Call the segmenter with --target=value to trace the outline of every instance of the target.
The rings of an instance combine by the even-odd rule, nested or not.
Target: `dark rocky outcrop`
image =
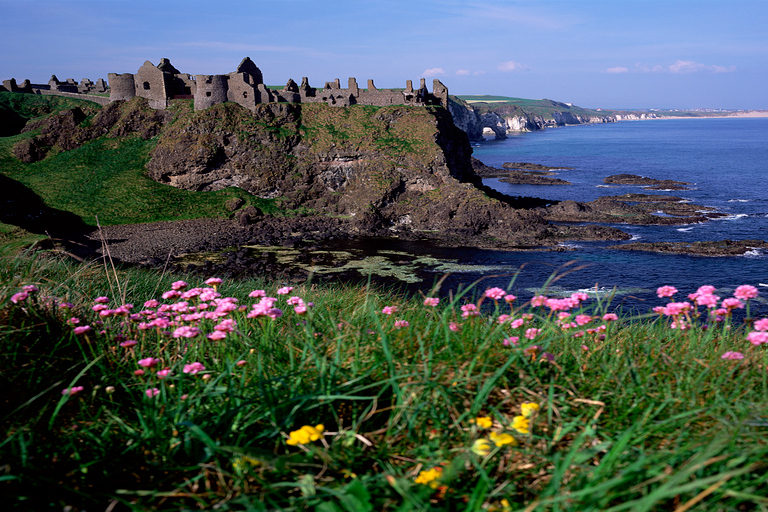
[[[545,185],[570,185],[570,182],[557,178],[549,178],[556,174],[548,169],[554,169],[543,165],[523,163],[518,167],[509,167],[509,162],[503,165],[504,169],[495,168],[484,164],[478,160],[472,157],[472,164],[476,174],[482,178],[500,178],[500,181],[512,184]]]
[[[621,200],[622,196],[602,197],[590,202],[580,202],[567,200],[539,210],[548,221],[559,222],[585,222],[622,223],[642,225],[675,225],[699,223],[725,215],[711,208],[683,202],[667,201],[668,196],[659,196],[645,195],[638,199],[638,195],[629,195],[634,198],[630,201]]]
[[[768,250],[768,242],[761,240],[721,240],[723,241],[671,242],[637,243],[609,246],[608,249],[641,251],[668,254],[684,254],[696,256],[716,257],[733,256],[741,256],[755,250]]]
[[[149,173],[155,180],[189,190],[214,190],[235,185],[263,198],[280,198],[283,207],[294,208],[301,207],[345,219],[351,233],[361,235],[391,235],[452,240],[474,238],[474,243],[483,244],[480,238],[493,239],[499,244],[532,246],[553,245],[564,237],[581,237],[582,228],[568,228],[567,233],[547,223],[539,213],[515,208],[515,199],[487,193],[472,167],[471,148],[466,135],[454,125],[449,114],[443,108],[398,106],[377,108],[359,106],[341,109],[320,105],[270,104],[257,106],[254,113],[229,103],[181,117],[163,131],[148,165]],[[601,231],[600,236],[622,240],[627,236],[616,229]],[[594,231],[584,236],[596,236]]]
[[[689,190],[690,183],[671,180],[662,180],[629,174],[619,174],[606,177],[603,181],[607,184],[622,185],[639,185],[646,189],[655,190]]]

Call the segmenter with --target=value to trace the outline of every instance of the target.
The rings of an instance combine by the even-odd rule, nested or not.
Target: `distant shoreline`
[[[751,111],[727,113],[718,114],[693,116],[687,115],[676,116],[672,115],[661,115],[654,118],[648,118],[649,120],[666,119],[705,119],[709,118],[712,119],[735,118],[764,118],[768,117],[768,110],[763,110],[759,111]]]

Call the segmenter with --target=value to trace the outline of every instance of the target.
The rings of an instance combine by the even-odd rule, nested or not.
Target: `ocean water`
[[[529,162],[574,169],[558,171],[556,176],[574,184],[569,186],[506,185],[497,179],[484,180],[486,184],[508,195],[538,197],[555,200],[589,201],[603,195],[616,195],[633,192],[679,196],[696,204],[715,207],[728,216],[705,223],[680,226],[646,226],[614,225],[634,236],[635,241],[696,241],[734,239],[767,239],[768,230],[768,118],[729,118],[632,121],[607,124],[565,127],[510,136],[507,140],[489,140],[473,144],[474,156],[488,165],[499,167],[505,162]],[[741,284],[758,286],[763,297],[768,298],[768,255],[757,250],[740,257],[700,257],[604,249],[618,242],[574,242],[568,252],[535,251],[529,252],[490,251],[469,248],[447,249],[416,243],[376,242],[360,241],[360,254],[408,253],[435,259],[447,264],[420,267],[422,287],[426,288],[447,271],[452,273],[443,283],[443,290],[466,286],[481,279],[478,288],[500,286],[525,299],[536,293],[550,280],[547,293],[567,295],[577,290],[594,290],[593,296],[605,297],[613,293],[612,303],[643,311],[662,303],[655,295],[656,287],[669,284],[688,294],[705,284],[716,286],[719,295],[725,297]],[[645,191],[639,186],[605,186],[604,177],[621,173],[689,182],[691,191]],[[768,302],[762,299],[754,306],[768,314]]]

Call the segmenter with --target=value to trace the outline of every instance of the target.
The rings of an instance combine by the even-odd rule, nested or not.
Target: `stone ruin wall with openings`
[[[247,56],[234,72],[224,75],[190,75],[181,73],[173,67],[167,59],[163,59],[157,67],[147,60],[136,74],[108,74],[111,87],[110,101],[127,100],[137,96],[146,98],[152,108],[165,109],[172,99],[194,98],[194,110],[202,110],[227,101],[237,103],[253,112],[258,104],[280,102],[303,103],[323,103],[343,107],[357,104],[378,106],[399,105],[423,106],[428,105],[441,105],[448,108],[448,89],[438,80],[433,80],[433,91],[429,92],[422,78],[418,89],[414,89],[411,80],[407,81],[404,90],[377,89],[372,80],[368,80],[366,89],[360,89],[355,78],[349,78],[347,88],[342,88],[339,79],[326,83],[323,88],[312,88],[305,76],[299,86],[291,79],[282,90],[269,89],[263,82],[263,74]]]
[[[408,80],[404,89],[378,89],[370,79],[365,89],[360,88],[355,78],[348,78],[347,88],[342,88],[339,78],[325,84],[323,88],[310,87],[307,77],[303,77],[301,85],[297,85],[291,78],[282,90],[269,89],[263,82],[263,74],[247,56],[234,72],[224,75],[191,75],[179,72],[166,57],[156,66],[147,60],[136,73],[108,73],[108,84],[102,78],[94,82],[85,78],[79,83],[72,79],[61,82],[54,74],[47,84],[31,84],[28,79],[19,84],[13,79],[3,81],[0,91],[68,96],[92,101],[105,105],[113,101],[128,100],[138,96],[147,99],[153,109],[166,109],[173,99],[194,99],[194,110],[202,110],[214,105],[226,102],[235,102],[252,111],[260,104],[279,102],[304,103],[322,103],[343,107],[357,104],[378,106],[401,105],[425,106],[430,105],[441,105],[448,108],[448,89],[438,80],[434,79],[432,92],[428,91],[425,80],[421,79],[418,89],[414,89],[412,81]],[[102,95],[109,91],[109,98]]]

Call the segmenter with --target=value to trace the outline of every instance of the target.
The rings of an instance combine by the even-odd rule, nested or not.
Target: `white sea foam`
[[[576,249],[581,248],[584,246],[578,244],[572,243],[561,242],[557,244],[559,245],[557,246],[562,247],[570,249]]]
[[[675,229],[677,230],[675,231],[683,232],[687,232],[693,229],[693,226],[690,227],[680,228]]]
[[[749,247],[750,250],[744,253],[743,256],[753,258],[762,257],[765,255],[765,251],[763,249],[759,248]]]
[[[750,216],[747,214],[729,214],[727,215],[722,217],[718,217],[711,220],[726,221],[732,221],[739,220],[741,219]]]
[[[639,235],[633,234],[630,240],[631,241],[640,240],[642,237]]]
[[[732,200],[728,200],[728,202],[735,202],[744,203],[751,202],[751,200],[745,199],[730,199]]]

